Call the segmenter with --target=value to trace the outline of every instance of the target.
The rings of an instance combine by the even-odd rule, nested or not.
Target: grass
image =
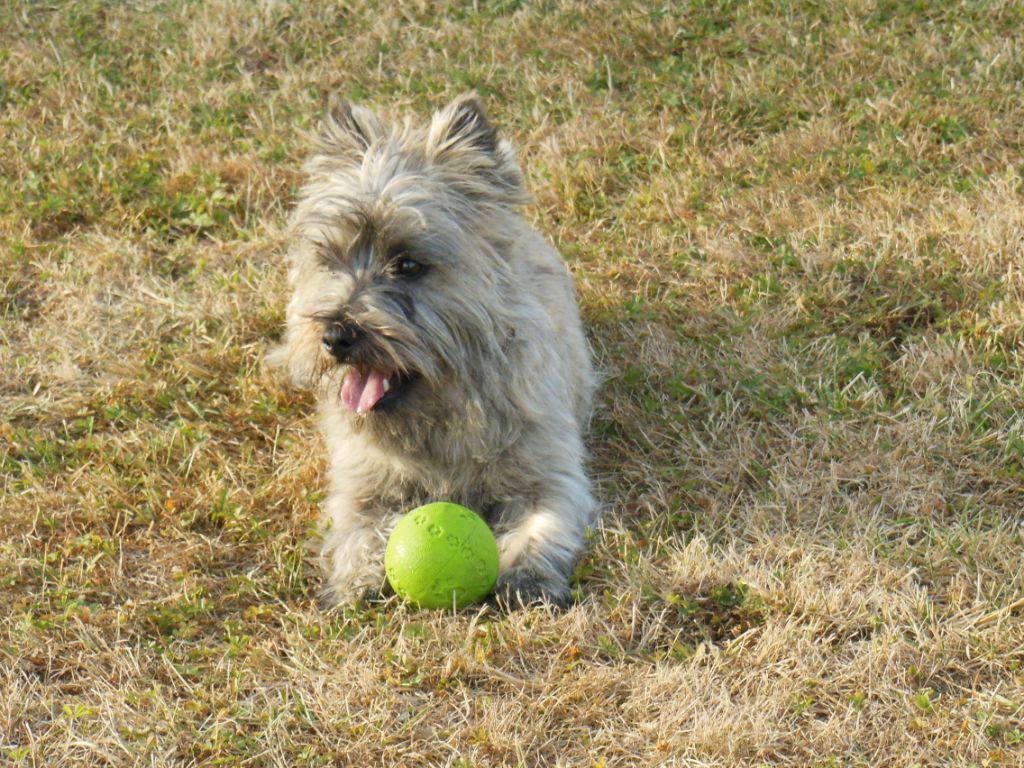
[[[1024,528],[1024,304],[1024,110],[1020,98],[1023,7],[1019,2],[496,2],[395,4],[152,0],[8,1],[0,16],[0,763],[19,765],[1011,766],[1024,762]],[[578,605],[565,613],[416,612],[394,603],[331,614],[319,610],[304,547],[323,491],[323,458],[308,399],[264,373],[260,357],[281,329],[285,297],[281,235],[307,140],[331,91],[400,114],[426,111],[473,87],[519,146],[536,200],[528,215],[558,243],[578,281],[581,305],[604,381],[588,444],[607,515],[577,573]]]

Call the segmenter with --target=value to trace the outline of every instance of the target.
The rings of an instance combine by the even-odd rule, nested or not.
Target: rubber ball
[[[461,608],[485,598],[494,587],[498,576],[499,558],[495,537],[485,521],[473,511],[463,506],[447,502],[435,502],[414,509],[399,520],[387,541],[384,561],[388,582],[400,597],[422,608]]]

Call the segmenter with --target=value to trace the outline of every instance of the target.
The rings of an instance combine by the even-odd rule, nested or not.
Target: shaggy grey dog
[[[309,174],[293,217],[289,256],[291,296],[283,344],[270,355],[297,383],[317,389],[330,459],[330,491],[325,503],[322,554],[328,600],[346,604],[380,592],[384,586],[383,553],[387,537],[398,517],[419,504],[441,500],[458,502],[480,513],[496,533],[500,552],[499,601],[514,605],[543,601],[562,606],[570,600],[570,576],[597,509],[585,471],[581,433],[589,417],[594,378],[570,278],[558,255],[515,209],[527,200],[520,169],[509,143],[499,137],[475,95],[469,93],[435,114],[427,128],[389,126],[365,108],[348,104],[333,108],[305,170]]]

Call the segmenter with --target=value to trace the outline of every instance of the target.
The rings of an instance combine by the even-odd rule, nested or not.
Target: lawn
[[[1024,766],[1024,3],[1007,1],[539,2],[392,3],[213,0],[5,0],[0,22],[0,764],[16,766]],[[286,387],[261,361],[283,327],[285,226],[309,143],[330,93],[416,119],[472,88],[517,146],[534,200],[526,215],[558,245],[577,281],[582,312],[602,380],[587,445],[605,514],[574,580],[577,604],[568,610],[423,612],[392,602],[329,613],[316,603],[319,578],[306,549],[324,492],[324,455],[309,394]]]

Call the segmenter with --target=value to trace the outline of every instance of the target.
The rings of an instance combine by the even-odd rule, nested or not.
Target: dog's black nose
[[[340,361],[345,360],[352,352],[362,339],[364,334],[358,326],[348,321],[339,321],[331,324],[325,329],[322,339],[324,345],[333,356]]]

